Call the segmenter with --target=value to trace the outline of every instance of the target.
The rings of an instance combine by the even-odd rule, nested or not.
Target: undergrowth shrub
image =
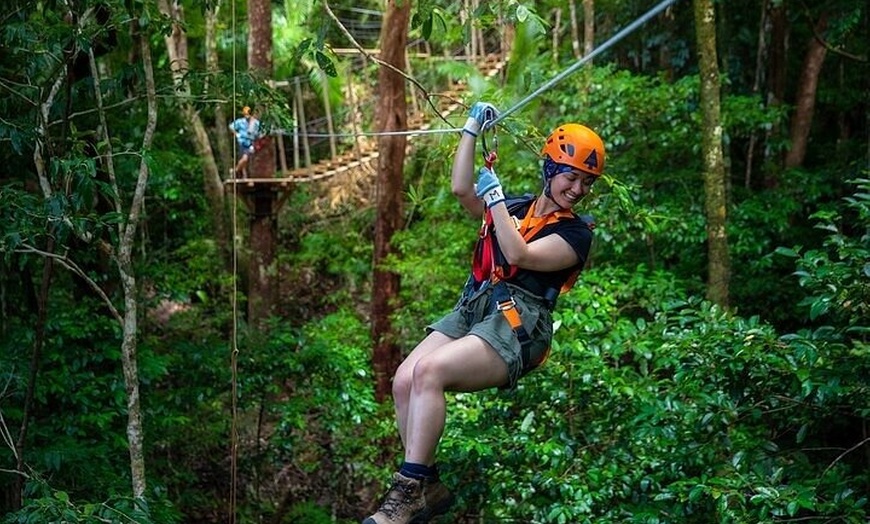
[[[755,523],[813,516],[855,523],[865,520],[867,473],[857,453],[839,460],[817,449],[832,443],[824,428],[840,416],[846,390],[831,379],[827,356],[839,356],[833,347],[797,337],[782,337],[757,318],[739,318],[685,294],[664,274],[603,269],[586,272],[581,283],[557,305],[559,326],[550,361],[523,380],[516,392],[456,395],[441,450],[449,482],[454,482],[465,505],[458,512],[476,508],[493,520],[541,523],[626,522]],[[643,301],[650,288],[662,290],[658,301]],[[860,381],[860,375],[840,374],[841,380]]]

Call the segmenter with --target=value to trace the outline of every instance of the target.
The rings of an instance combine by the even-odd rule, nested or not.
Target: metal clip
[[[509,301],[498,302],[496,306],[497,310],[502,311],[509,310],[515,308],[516,302],[512,296]]]
[[[487,146],[486,135],[487,128],[494,120],[486,120],[481,127],[480,135],[482,140],[482,154],[485,166],[490,170],[497,159],[498,140],[494,125],[492,128],[493,140],[493,149],[489,150]]]

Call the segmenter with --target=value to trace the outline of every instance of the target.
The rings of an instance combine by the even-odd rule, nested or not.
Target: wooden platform
[[[251,193],[257,188],[268,188],[274,191],[284,191],[294,184],[315,182],[360,169],[372,172],[376,171],[370,167],[379,157],[376,140],[359,141],[355,147],[333,158],[325,159],[306,167],[284,171],[274,178],[226,179],[224,183],[227,190],[241,190],[246,193]],[[447,101],[440,109],[441,116],[447,118],[464,106],[459,101],[467,86],[458,83],[441,95],[441,99]],[[434,123],[443,122],[439,117],[424,113],[410,117],[407,126],[409,131],[430,129]],[[491,78],[500,72],[505,66],[505,61],[493,56],[489,56],[481,63],[480,68],[487,78]],[[409,148],[414,135],[408,135]]]

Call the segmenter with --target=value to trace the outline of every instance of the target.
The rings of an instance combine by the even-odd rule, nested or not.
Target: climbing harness
[[[475,248],[472,267],[472,277],[476,287],[488,286],[492,287],[492,299],[496,309],[500,311],[514,332],[520,345],[523,369],[531,369],[542,364],[549,353],[548,349],[538,361],[531,362],[531,338],[522,323],[522,319],[515,300],[506,281],[515,276],[519,268],[508,263],[499,248],[492,221],[491,213],[487,210],[479,234],[479,240]],[[506,203],[519,233],[527,243],[543,230],[546,226],[574,216],[573,212],[566,210],[560,210],[541,217],[534,217],[535,195],[526,195]],[[548,290],[543,298],[542,305],[551,311],[554,306],[556,297],[571,288],[579,271],[578,267],[560,289]],[[522,221],[517,220],[513,214],[528,203],[531,198],[532,202]]]
[[[481,127],[480,136],[482,140],[482,155],[485,167],[490,170],[492,169],[493,165],[497,159],[498,140],[496,130],[492,120],[486,120]],[[493,137],[492,139],[493,143],[493,149],[489,151],[486,141],[486,133],[488,129],[491,129]]]
[[[492,289],[492,299],[496,309],[500,311],[512,329],[520,345],[523,369],[531,369],[542,364],[549,353],[549,349],[535,362],[531,362],[531,338],[522,323],[522,319],[515,300],[506,281],[517,275],[519,267],[509,264],[498,246],[491,210],[487,208],[484,214],[473,256],[472,269],[473,288],[480,289],[489,285]],[[505,204],[518,232],[527,243],[534,239],[547,226],[576,216],[571,210],[561,209],[540,217],[535,216],[536,196],[529,194],[522,197],[506,200]],[[491,170],[497,158],[498,143],[495,128],[491,121],[486,121],[481,127],[481,146],[485,168]],[[547,290],[543,299],[543,305],[551,311],[558,295],[568,291],[574,284],[581,268],[576,268],[560,289]],[[491,131],[493,135],[491,151],[487,145],[486,136],[487,131]],[[516,219],[516,214],[528,204],[528,208],[522,220]]]

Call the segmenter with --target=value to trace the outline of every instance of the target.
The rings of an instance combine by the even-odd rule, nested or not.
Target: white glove
[[[501,184],[495,172],[486,167],[481,167],[479,170],[476,188],[476,195],[483,200],[488,209],[499,203],[505,201],[505,198]]]
[[[491,104],[484,102],[475,102],[469,111],[469,116],[462,131],[476,137],[479,135],[480,131],[488,129],[499,114],[498,110]]]

